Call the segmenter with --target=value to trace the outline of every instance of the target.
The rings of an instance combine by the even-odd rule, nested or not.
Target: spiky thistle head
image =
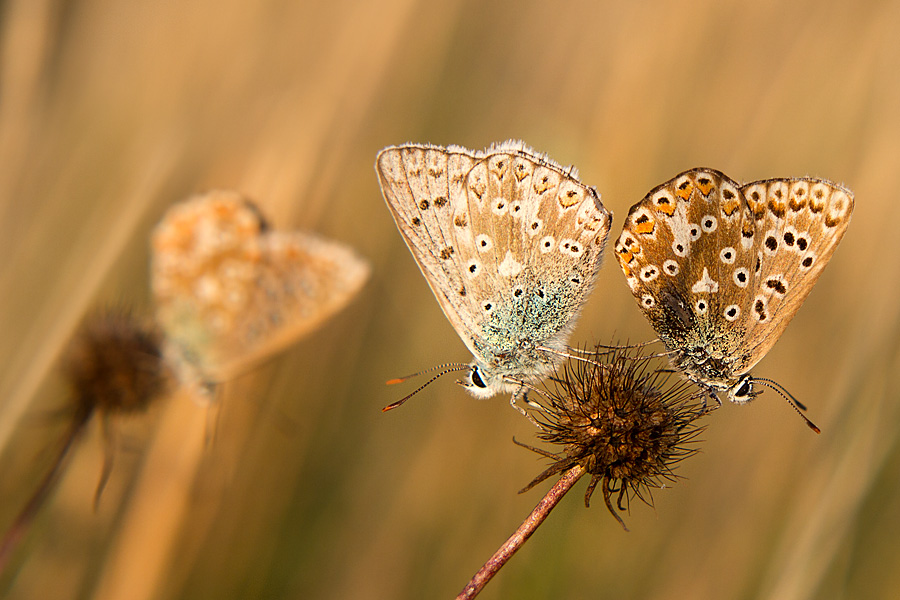
[[[632,497],[652,505],[651,489],[678,478],[673,471],[675,465],[698,450],[689,446],[703,429],[695,423],[704,412],[690,384],[679,378],[672,384],[668,370],[652,369],[650,359],[639,352],[623,348],[602,351],[600,346],[580,360],[569,359],[560,377],[554,378],[542,394],[544,409],[535,415],[543,430],[537,435],[541,440],[562,448],[555,453],[527,446],[552,460],[553,464],[526,486],[525,491],[552,476],[578,466],[591,476],[585,497],[587,507],[596,488],[600,484],[606,505],[612,515],[625,527],[624,522],[613,506],[613,497],[618,511],[626,511]]]

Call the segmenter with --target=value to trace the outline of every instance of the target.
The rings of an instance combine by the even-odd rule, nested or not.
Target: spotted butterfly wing
[[[602,253],[612,216],[603,206],[595,190],[580,183],[574,168],[565,168],[527,148],[522,142],[508,141],[480,153],[463,148],[412,144],[386,148],[379,153],[376,166],[385,200],[402,235],[451,324],[476,358],[464,384],[475,396],[486,397],[517,388],[517,382],[536,380],[553,371],[559,358],[541,348],[563,349],[576,317],[591,290],[601,262]]]
[[[750,356],[746,369],[751,368],[767,353],[806,299],[846,231],[854,206],[854,198],[850,191],[827,180],[803,178],[766,180],[747,184],[741,188],[742,195],[746,198],[755,221],[755,246],[757,250],[756,285],[752,309],[747,319]]]
[[[235,192],[214,191],[173,206],[155,228],[152,238],[151,284],[157,308],[157,319],[165,333],[169,352],[182,370],[181,377],[213,382],[231,378],[300,338],[346,304],[356,294],[369,275],[369,265],[347,246],[309,233],[270,231],[257,208]]]
[[[749,388],[739,389],[742,377],[766,354],[805,300],[846,230],[854,204],[851,192],[826,180],[807,178],[765,180],[741,186],[720,172],[710,169],[692,169],[657,187],[631,209],[616,247],[616,255],[639,305],[664,344],[673,352],[673,363],[691,379],[713,390],[725,391],[733,401],[750,400]]]

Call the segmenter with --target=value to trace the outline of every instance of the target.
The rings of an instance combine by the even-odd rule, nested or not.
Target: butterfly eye
[[[473,384],[477,387],[486,389],[487,385],[484,381],[480,375],[478,367],[473,367],[471,373],[471,379]]]
[[[742,398],[750,396],[752,389],[752,381],[748,376],[743,382],[734,394],[735,398]]]

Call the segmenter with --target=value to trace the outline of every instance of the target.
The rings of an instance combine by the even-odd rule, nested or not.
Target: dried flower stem
[[[531,536],[563,497],[585,473],[585,469],[580,465],[575,465],[564,473],[557,482],[547,493],[521,525],[494,554],[474,576],[458,596],[456,600],[467,600],[476,597],[484,587],[493,577]]]
[[[9,559],[40,508],[55,486],[66,458],[74,443],[84,429],[90,414],[85,415],[78,415],[73,421],[61,444],[60,448],[49,469],[26,504],[9,527],[0,542],[0,575],[4,572]]]

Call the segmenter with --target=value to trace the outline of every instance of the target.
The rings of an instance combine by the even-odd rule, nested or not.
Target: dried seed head
[[[625,527],[624,523],[613,507],[611,497],[616,496],[615,505],[624,512],[633,496],[652,506],[651,488],[659,487],[662,482],[675,480],[674,465],[698,450],[687,447],[703,429],[694,423],[704,413],[690,384],[680,379],[670,385],[668,371],[651,368],[648,357],[626,349],[601,352],[599,347],[584,360],[569,360],[560,378],[554,379],[555,385],[544,392],[544,411],[535,415],[544,430],[537,436],[542,440],[563,448],[555,453],[528,447],[554,460],[553,464],[530,483],[523,491],[552,476],[578,465],[592,476],[584,499],[587,507],[597,484],[601,485],[605,502],[612,515]]]
[[[154,399],[166,394],[171,376],[162,356],[160,336],[124,310],[113,310],[100,313],[88,318],[70,345],[64,361],[64,372],[72,388],[77,414],[86,419],[96,410],[107,414],[143,411]]]
[[[38,511],[48,497],[63,468],[66,456],[94,413],[100,412],[106,425],[111,414],[141,411],[156,399],[166,394],[171,378],[170,372],[162,357],[159,335],[123,310],[113,310],[96,314],[88,318],[70,344],[63,362],[63,371],[72,389],[73,411],[72,420],[50,468],[18,515],[0,539],[0,574],[4,570],[13,551],[27,530]],[[112,445],[108,429],[104,428],[106,436],[106,454],[102,473],[95,493],[94,504],[96,508],[112,467]]]

